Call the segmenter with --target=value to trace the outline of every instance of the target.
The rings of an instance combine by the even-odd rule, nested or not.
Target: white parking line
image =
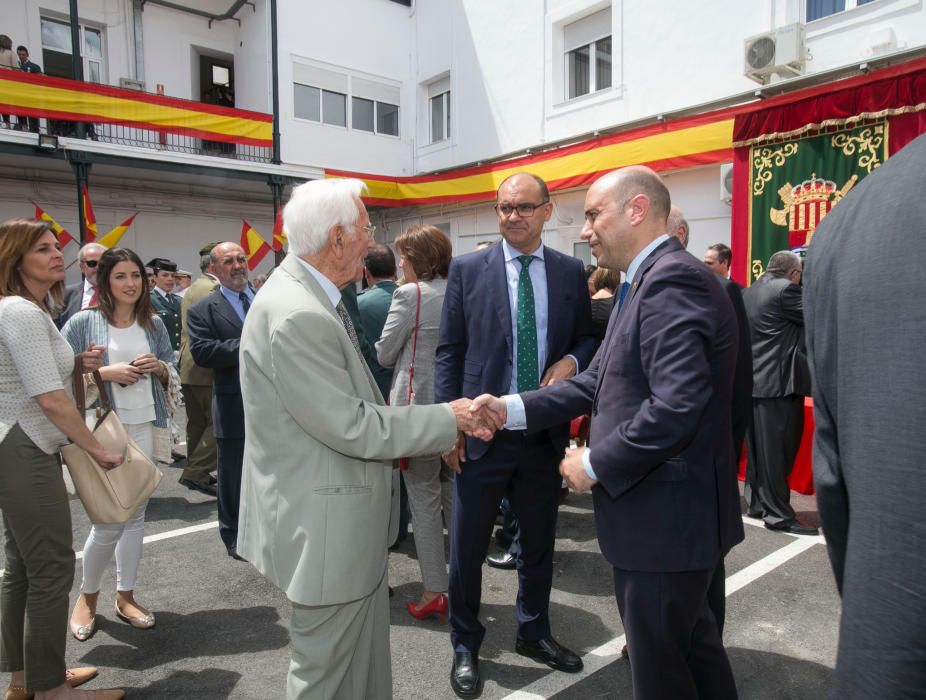
[[[218,527],[218,520],[156,534],[144,537],[143,542],[145,544],[160,541],[207,530],[213,529]],[[79,560],[83,558],[83,551],[76,552],[76,559]]]
[[[584,670],[578,674],[551,673],[520,689],[503,697],[502,700],[542,700],[558,693],[592,675],[605,666],[619,659],[622,646],[627,642],[624,634],[583,655]],[[726,580],[726,596],[730,595],[784,564],[791,559],[822,541],[822,537],[796,536],[795,540],[730,576]]]

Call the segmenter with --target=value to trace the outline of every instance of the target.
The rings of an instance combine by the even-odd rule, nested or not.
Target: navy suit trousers
[[[731,668],[722,643],[715,615],[710,606],[709,591],[716,569],[668,573],[630,571],[614,568],[615,593],[628,645],[635,700],[735,700],[737,693]]]
[[[217,505],[220,536],[229,552],[236,552],[237,544],[238,521],[244,450],[244,439],[226,438],[217,438],[218,465],[217,474]]]
[[[553,446],[545,432],[527,437],[521,432],[502,431],[496,436],[484,457],[462,463],[462,473],[456,475],[451,535],[449,586],[451,640],[455,650],[478,653],[486,630],[478,618],[481,600],[482,568],[500,502],[507,493],[519,521],[518,534],[510,550],[517,563],[519,590],[517,599],[518,637],[535,642],[551,635],[548,614],[557,513],[557,499],[561,481],[558,468],[562,455]]]

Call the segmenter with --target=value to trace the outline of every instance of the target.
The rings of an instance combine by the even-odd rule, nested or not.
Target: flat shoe
[[[154,614],[149,612],[148,614],[140,617],[131,617],[122,613],[117,603],[114,607],[117,617],[123,621],[129,624],[134,628],[139,629],[149,629],[155,627],[155,618]]]
[[[69,621],[69,627],[72,634],[77,641],[85,641],[91,637],[92,637],[96,630],[96,618],[94,615],[88,624],[84,625],[78,625],[72,621]]]
[[[87,682],[93,678],[99,673],[96,667],[81,667],[83,668],[66,669],[66,682],[73,688]],[[4,700],[34,700],[34,692],[27,692],[23,687],[13,686],[9,686],[5,693]]]
[[[96,667],[79,667],[81,668],[66,669],[66,681],[73,689],[89,681],[98,675],[98,671]]]

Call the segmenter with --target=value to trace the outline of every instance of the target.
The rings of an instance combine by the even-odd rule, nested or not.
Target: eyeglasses
[[[532,216],[537,208],[544,206],[549,200],[547,199],[538,204],[531,204],[525,203],[514,205],[497,205],[494,207],[497,213],[501,217],[508,218],[516,211],[521,218],[527,218]]]
[[[92,269],[97,267],[99,261],[97,260],[85,260],[84,259],[83,264],[89,268]]]
[[[367,235],[371,239],[373,239],[376,231],[376,226],[372,225],[368,225],[361,228]]]

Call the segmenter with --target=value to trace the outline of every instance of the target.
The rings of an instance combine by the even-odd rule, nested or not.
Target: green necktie
[[[535,314],[535,305],[533,288],[528,267],[535,258],[526,254],[518,257],[522,267],[519,276],[517,294],[517,388],[519,392],[539,389],[539,372],[537,352],[537,332]]]

